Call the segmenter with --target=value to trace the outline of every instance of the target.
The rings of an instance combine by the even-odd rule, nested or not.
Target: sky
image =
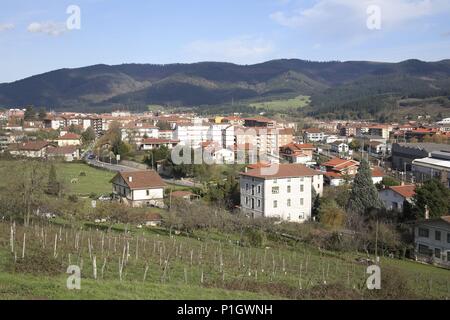
[[[294,58],[318,61],[341,60],[362,60],[396,62],[412,58],[430,61],[450,59],[450,0],[127,0],[2,0],[0,4],[0,83],[14,81],[60,68],[73,68],[97,64],[148,63],[160,64],[208,61],[222,61],[243,64],[252,64],[279,58]]]

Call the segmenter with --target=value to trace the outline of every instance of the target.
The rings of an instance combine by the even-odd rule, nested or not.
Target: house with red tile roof
[[[311,144],[303,144],[291,143],[280,147],[280,156],[284,159],[291,163],[296,163],[307,164],[308,162],[312,162],[313,158],[313,154],[315,147]]]
[[[164,207],[164,189],[166,185],[157,172],[150,170],[145,171],[119,172],[111,181],[113,189],[113,194],[122,202],[133,207]]]
[[[240,182],[241,206],[241,211],[251,217],[265,217],[276,218],[282,220],[296,222],[304,222],[311,219],[312,198],[313,190],[315,190],[317,194],[321,195],[323,191],[323,173],[311,169],[301,164],[273,164],[269,166],[262,165],[255,168],[241,173]]]
[[[379,195],[385,206],[389,210],[403,211],[403,208],[405,201],[411,203],[415,193],[416,185],[403,185],[401,186],[392,186],[385,189],[379,191]]]
[[[62,147],[67,146],[78,146],[82,144],[81,140],[81,136],[77,134],[69,132],[62,136],[57,139],[58,146]]]

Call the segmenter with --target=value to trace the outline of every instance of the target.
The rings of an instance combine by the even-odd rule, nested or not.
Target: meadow
[[[79,195],[87,195],[94,193],[99,196],[103,194],[109,194],[112,192],[110,180],[115,176],[115,173],[109,171],[97,169],[85,164],[77,163],[58,163],[56,166],[57,174],[58,178],[63,180],[68,189],[68,193]],[[72,181],[74,179],[77,181]]]
[[[258,109],[262,109],[270,111],[280,112],[285,111],[292,109],[304,108],[310,104],[310,97],[306,96],[300,96],[291,99],[277,100],[267,101],[263,102],[259,102],[250,104],[251,107]]]

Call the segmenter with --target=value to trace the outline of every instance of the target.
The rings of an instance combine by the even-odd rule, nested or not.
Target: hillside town
[[[369,166],[371,183],[376,187],[380,201],[388,212],[403,212],[413,205],[417,189],[431,180],[438,180],[446,189],[450,189],[450,118],[433,123],[426,119],[401,123],[387,123],[340,121],[322,121],[310,119],[301,126],[296,122],[282,122],[259,115],[247,117],[237,114],[226,116],[203,117],[193,113],[175,113],[153,112],[135,113],[120,111],[104,114],[34,111],[32,107],[22,109],[11,109],[0,112],[0,148],[2,157],[25,159],[56,160],[69,163],[82,162],[118,173],[111,181],[111,194],[102,194],[99,199],[118,202],[131,207],[170,208],[173,199],[182,199],[190,203],[199,201],[215,188],[207,185],[212,181],[198,181],[199,176],[180,171],[189,163],[175,164],[170,160],[171,152],[179,150],[203,154],[198,165],[238,167],[235,178],[238,182],[237,195],[228,208],[232,211],[238,211],[251,218],[263,217],[298,223],[317,220],[316,198],[326,198],[330,190],[351,186],[365,162]],[[414,237],[416,259],[450,267],[450,216],[430,216],[430,208],[426,206],[423,218],[408,221]],[[168,183],[190,187],[206,185],[207,191],[167,191]],[[153,215],[146,223],[151,225],[160,220]],[[118,141],[111,142],[113,133],[117,135]]]

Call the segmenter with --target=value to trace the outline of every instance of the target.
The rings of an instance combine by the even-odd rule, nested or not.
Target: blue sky
[[[133,0],[126,1],[119,0],[3,0],[0,6],[0,83],[13,81],[36,74],[60,68],[70,68],[102,63],[110,64],[131,63],[162,63],[212,61],[225,61],[243,64],[250,64],[278,58],[296,58],[321,61],[328,60],[356,60],[399,61],[411,58],[433,61],[450,58],[450,1],[444,0]],[[66,21],[69,16],[66,12],[68,5],[77,5],[81,10],[81,30],[67,30]],[[367,9],[371,4],[380,7],[381,29],[371,31],[367,26]]]

